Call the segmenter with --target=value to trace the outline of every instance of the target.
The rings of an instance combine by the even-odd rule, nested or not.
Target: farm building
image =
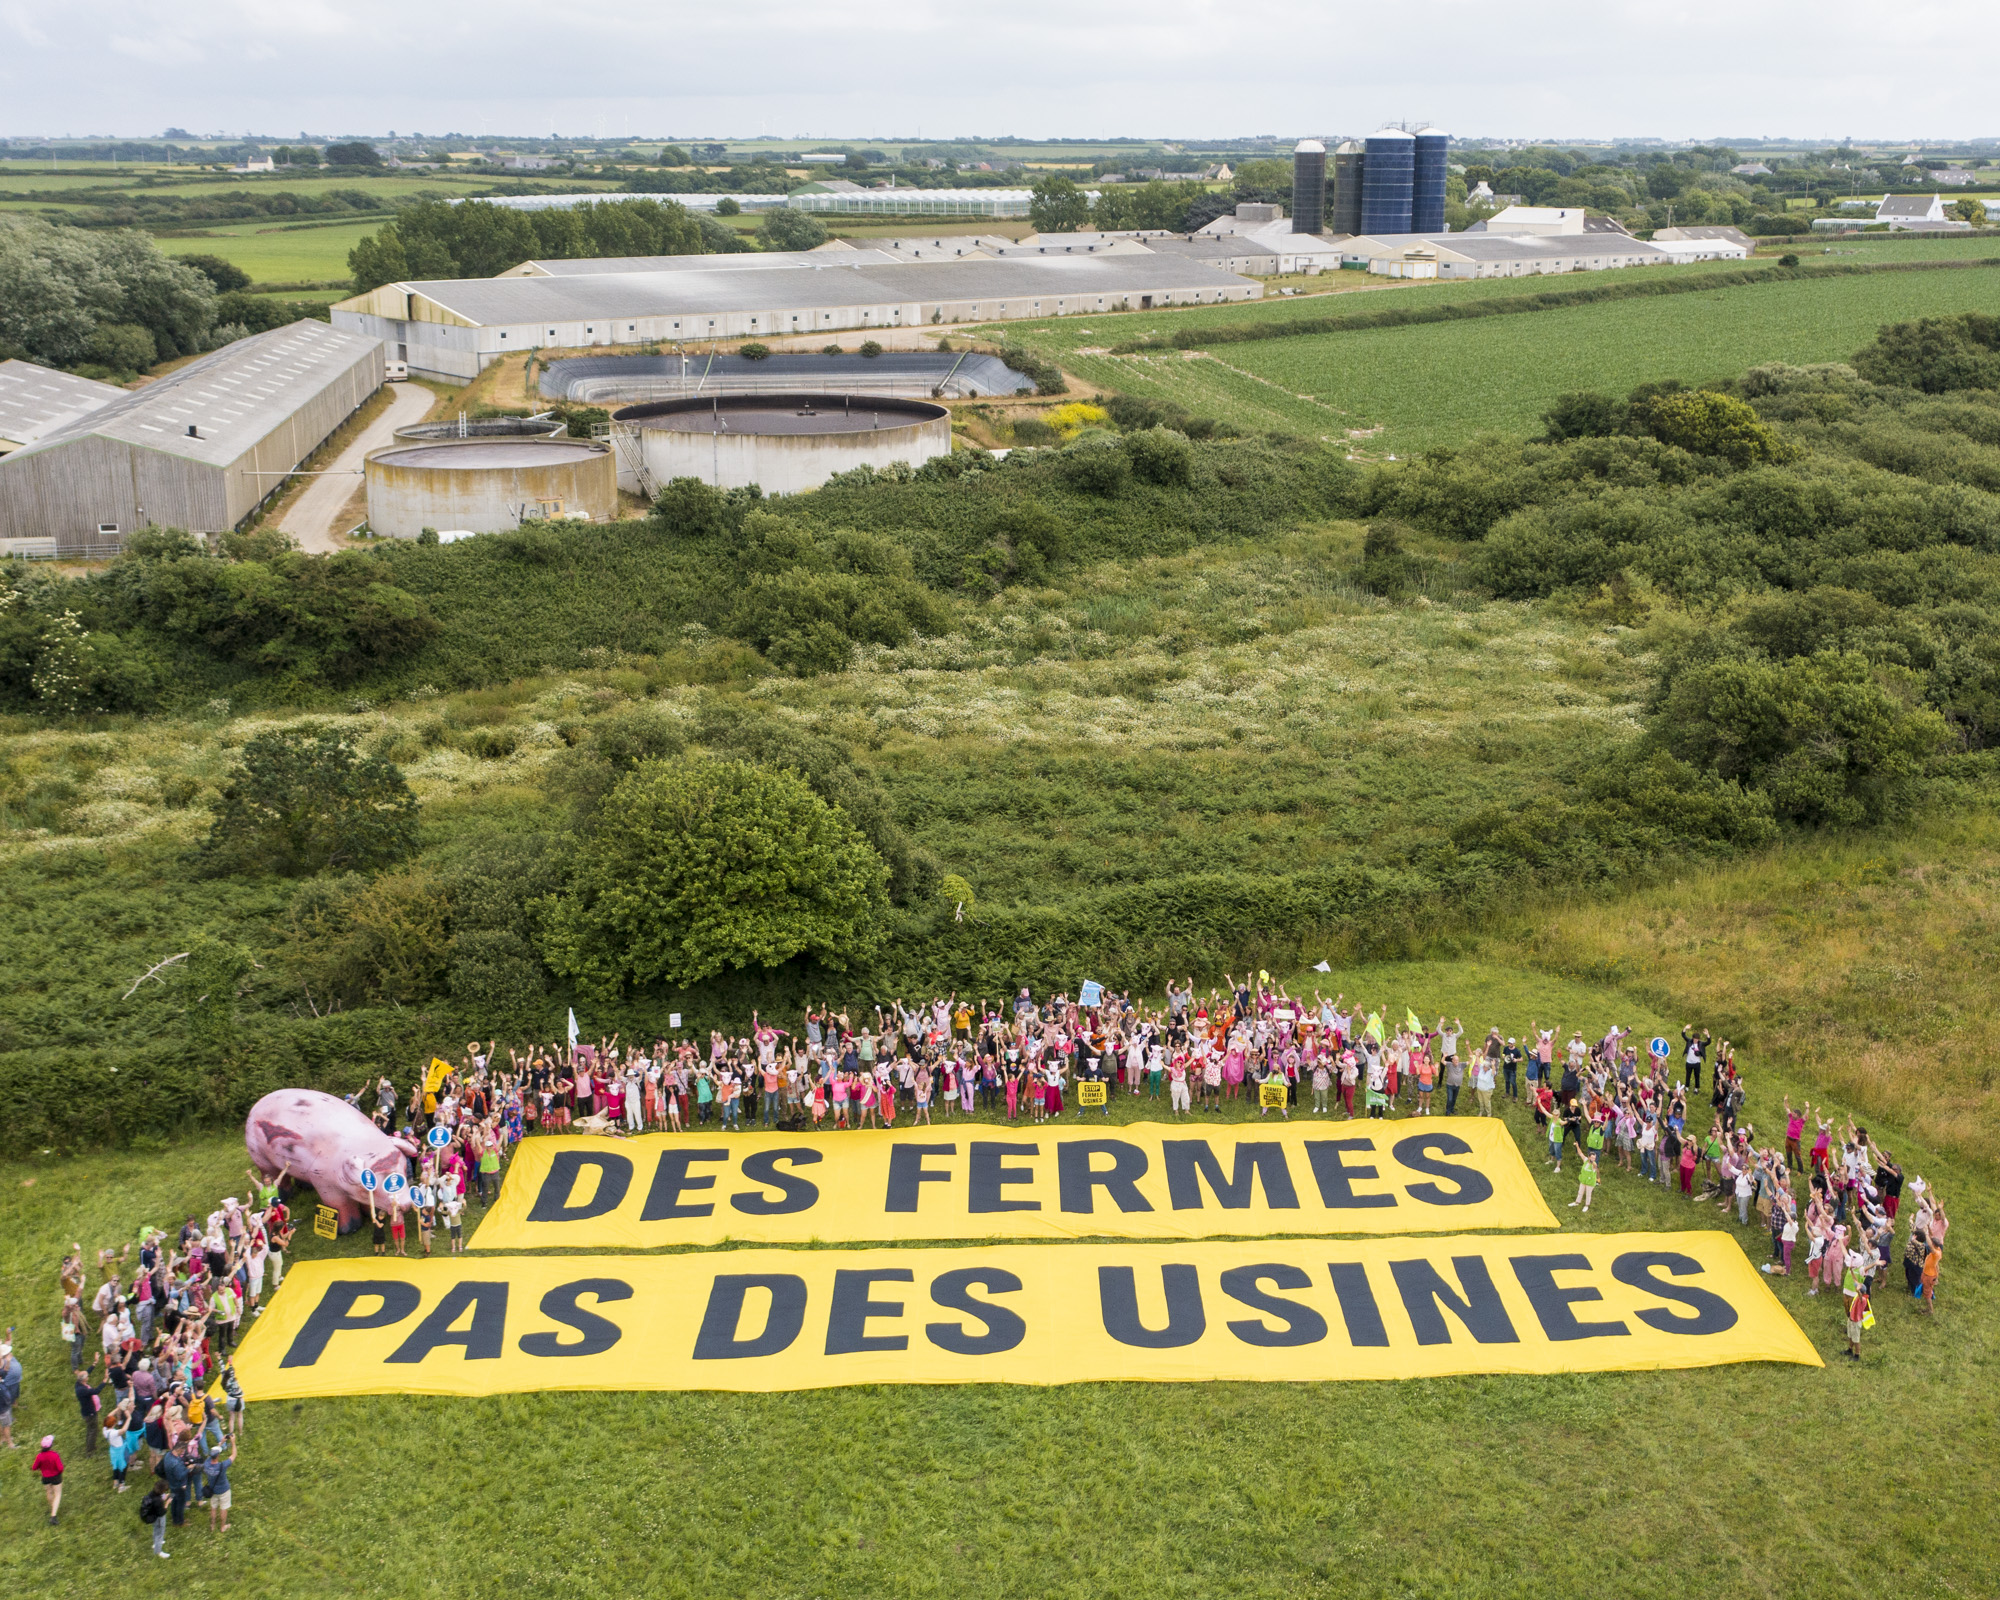
[[[241,524],[318,445],[382,385],[384,356],[379,341],[309,319],[234,342],[135,391],[124,391],[0,459],[0,540],[53,541],[52,555],[111,553],[131,531],[153,525],[220,533]]]
[[[864,188],[842,180],[832,182],[807,184],[785,196],[786,207],[815,214],[1011,218],[1028,217],[1032,195],[1029,189],[966,189]],[[1097,190],[1085,190],[1086,196],[1094,202]]]
[[[806,336],[1254,299],[1263,292],[1256,282],[1211,266],[1147,252],[849,265],[842,254],[814,255],[826,264],[751,272],[726,268],[393,283],[334,305],[333,327],[384,342],[390,359],[409,362],[410,371],[463,380],[514,351]]]
[[[0,361],[0,455],[17,450],[128,393],[124,388],[18,360]]]
[[[1453,279],[1499,277],[1600,270],[1669,263],[1677,258],[1671,253],[1621,233],[1583,233],[1536,235],[1464,232],[1420,235],[1412,234],[1349,238],[1340,242],[1344,265],[1360,266],[1377,275]]]

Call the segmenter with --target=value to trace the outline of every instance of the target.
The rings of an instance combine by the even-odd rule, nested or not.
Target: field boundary
[[[1844,263],[1820,267],[1770,268],[1704,275],[1700,277],[1605,284],[1420,308],[1386,308],[1347,315],[1300,319],[1282,323],[1226,325],[1207,329],[1182,328],[1165,338],[1142,338],[1113,346],[1109,353],[1117,357],[1167,349],[1196,350],[1214,345],[1532,313],[1616,300],[1658,297],[1821,278],[2000,267],[2000,256],[1963,261]]]

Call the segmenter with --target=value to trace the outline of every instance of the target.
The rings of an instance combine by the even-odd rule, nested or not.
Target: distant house
[[[243,173],[271,172],[275,170],[275,159],[270,156],[254,156],[246,158],[243,163],[232,168],[232,172]]]
[[[801,165],[839,165],[845,162],[845,155],[840,153],[826,153],[802,153],[796,158]]]
[[[1960,187],[1971,186],[1978,182],[1977,174],[1969,170],[1953,168],[1928,170],[1927,175],[1929,181],[1943,186]]]
[[[1485,180],[1481,180],[1468,191],[1466,202],[1468,206],[1490,207],[1498,203],[1489,182]]]
[[[1773,170],[1766,164],[1759,162],[1748,162],[1734,166],[1730,170],[1733,175],[1745,177],[1770,176]]]
[[[511,170],[546,170],[556,165],[559,158],[540,156],[512,154],[503,158],[501,164]]]
[[[1941,197],[1934,193],[1931,197],[1897,197],[1885,195],[1876,208],[1875,222],[1887,224],[1892,230],[1908,230],[1927,226],[1938,227],[1948,225]]]

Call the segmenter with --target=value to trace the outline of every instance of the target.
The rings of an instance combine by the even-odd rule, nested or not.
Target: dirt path
[[[328,466],[324,474],[310,479],[306,487],[285,513],[279,526],[295,538],[303,551],[329,553],[341,548],[337,535],[346,532],[345,510],[362,486],[361,469],[366,454],[391,442],[395,430],[424,420],[436,399],[431,390],[416,384],[394,384],[390,405],[352,440]]]

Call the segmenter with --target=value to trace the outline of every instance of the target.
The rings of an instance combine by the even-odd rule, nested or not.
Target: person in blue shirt
[[[236,1458],[236,1446],[232,1440],[227,1455],[211,1450],[200,1465],[211,1519],[211,1531],[222,1532],[228,1531],[231,1496],[229,1469]]]

